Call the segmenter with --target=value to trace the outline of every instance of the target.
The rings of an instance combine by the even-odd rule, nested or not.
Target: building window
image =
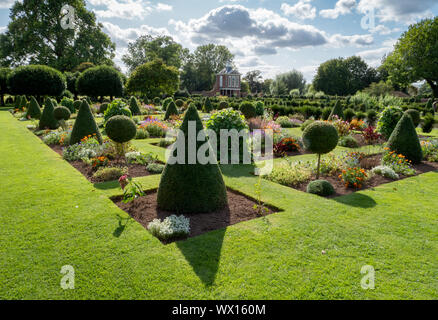
[[[222,89],[223,85],[223,76],[220,76],[220,86]]]

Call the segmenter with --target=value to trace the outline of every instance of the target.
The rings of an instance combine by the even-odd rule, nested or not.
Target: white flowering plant
[[[151,233],[153,235],[161,240],[168,240],[174,238],[185,237],[190,234],[190,219],[182,215],[181,216],[171,215],[162,221],[159,219],[155,219],[148,225],[148,229]]]
[[[370,171],[374,174],[381,175],[381,176],[395,180],[399,179],[399,175],[391,168],[387,166],[378,166],[374,168]]]

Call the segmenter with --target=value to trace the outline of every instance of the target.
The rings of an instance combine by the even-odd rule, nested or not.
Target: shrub
[[[250,119],[256,117],[257,113],[256,114],[256,109],[252,103],[248,101],[243,101],[239,108],[240,112],[244,115],[246,119]]]
[[[53,112],[55,119],[59,121],[62,120],[67,121],[71,116],[69,109],[63,106],[59,106],[61,107],[56,107]]]
[[[390,137],[394,129],[401,118],[403,114],[403,110],[399,107],[391,106],[387,107],[386,107],[380,115],[377,125],[377,131],[380,133],[387,139]]]
[[[371,109],[367,111],[366,117],[367,121],[370,126],[374,125],[377,119],[377,112],[375,110]]]
[[[184,213],[194,213],[211,212],[222,208],[227,205],[227,195],[225,186],[220,169],[217,163],[213,164],[188,164],[188,153],[185,152],[185,164],[167,162],[163,172],[159,186],[157,198],[158,207],[163,210]],[[188,125],[189,121],[196,121],[196,136],[199,131],[203,130],[203,126],[195,107],[192,103],[186,112],[181,128],[185,135],[185,150],[188,150]],[[196,146],[196,152],[205,143],[197,141]],[[172,153],[175,154],[175,148]]]
[[[381,176],[395,180],[399,179],[399,175],[390,167],[386,166],[378,166],[374,168],[370,171],[374,174],[381,175]]]
[[[83,100],[75,121],[72,131],[71,135],[70,144],[74,144],[78,143],[85,137],[91,135],[95,135],[98,142],[102,144],[102,137],[100,132],[96,123],[90,107],[87,101]]]
[[[124,167],[101,167],[93,174],[93,178],[97,180],[102,182],[118,180],[119,178],[128,173],[128,168]]]
[[[294,187],[309,180],[312,175],[312,171],[308,165],[302,164],[298,164],[286,161],[279,163],[275,165],[273,171],[265,178],[271,181],[290,187]]]
[[[45,129],[49,129],[53,130],[58,128],[59,127],[59,123],[54,116],[54,107],[51,99],[50,98],[46,98],[45,106],[41,115],[39,123],[39,129],[41,130]]]
[[[132,117],[132,115],[131,111],[127,105],[123,100],[119,99],[115,99],[108,107],[106,111],[104,113],[104,122],[106,123],[111,117],[119,115],[123,115],[128,117]]]
[[[139,115],[141,114],[137,99],[133,96],[132,96],[130,100],[130,103],[129,108],[133,116],[134,115]]]
[[[367,144],[375,144],[381,140],[382,139],[382,135],[377,132],[374,127],[370,126],[368,126],[362,133],[362,135],[364,139]]]
[[[219,104],[219,110],[227,109],[229,106],[228,102],[224,101],[221,101]]]
[[[40,119],[41,115],[41,110],[39,105],[35,98],[32,96],[30,100],[30,104],[28,109],[27,112],[26,117],[29,117],[33,119]]]
[[[174,239],[182,237],[187,237],[190,233],[190,220],[182,215],[181,216],[171,215],[163,220],[162,223],[159,219],[155,219],[150,223],[148,225],[148,229],[151,233],[153,235],[159,239],[165,241],[170,239]]]
[[[328,120],[330,116],[331,112],[331,109],[327,107],[322,110],[322,114],[321,116],[322,120]]]
[[[349,123],[353,118],[353,116],[354,118],[356,114],[355,114],[354,110],[353,110],[349,108],[344,111],[344,120],[348,121]]]
[[[422,131],[425,133],[429,133],[433,130],[434,122],[435,124],[435,119],[433,115],[434,114],[428,113],[425,117],[422,126]]]
[[[163,100],[163,102],[162,108],[165,112],[166,111],[168,106],[173,100],[171,97],[169,97]]]
[[[317,180],[310,182],[307,187],[307,193],[315,194],[321,196],[325,197],[334,194],[335,191],[333,186],[328,181],[324,180]]]
[[[283,128],[290,128],[294,127],[294,126],[292,122],[289,118],[285,116],[282,116],[277,118],[276,123],[277,123]]]
[[[26,66],[22,66],[17,68],[11,72],[8,78],[8,82],[11,93],[16,95],[20,94],[33,95],[38,97],[46,95],[49,96],[59,96],[66,88],[66,81],[62,73],[51,67],[40,65],[28,65]]]
[[[258,101],[255,103],[256,115],[258,116],[262,116],[264,115],[264,111],[265,107],[263,102],[262,101]]]
[[[315,122],[315,120],[309,119],[305,121],[301,126],[301,130],[304,131],[305,131],[306,128],[311,124]]]
[[[82,102],[83,101],[77,100],[76,101],[75,100],[73,104],[75,109],[75,110],[79,110],[81,106]]]
[[[343,108],[342,110],[341,101],[339,100],[337,100],[334,107],[333,108],[332,112],[330,114],[329,119],[331,119],[335,116],[337,116],[339,119],[343,119],[344,117]]]
[[[423,156],[421,147],[418,136],[415,130],[414,124],[411,118],[408,114],[404,114],[398,123],[390,137],[387,146],[389,149],[405,156],[414,163],[421,163]]]
[[[77,89],[80,94],[89,96],[94,97],[102,97],[106,96],[117,97],[122,96],[123,92],[123,84],[122,79],[119,72],[112,67],[104,65],[100,65],[86,70],[79,76],[76,83]]]
[[[139,140],[148,139],[150,138],[150,134],[149,133],[146,129],[142,128],[139,128],[137,131],[135,139]]]
[[[108,109],[109,105],[109,103],[102,103],[99,108],[99,112],[100,114],[104,114],[107,109]]]
[[[134,138],[137,134],[137,130],[136,126],[134,122],[130,117],[124,116],[119,115],[117,116],[111,117],[108,121],[105,126],[105,131],[108,137],[112,140],[118,143],[124,143],[128,142]]]
[[[339,140],[339,146],[350,148],[358,148],[359,146],[359,145],[356,139],[353,137],[349,135],[345,136],[342,136]]]
[[[361,189],[363,186],[368,176],[365,170],[358,167],[355,167],[351,168],[347,168],[343,170],[339,177],[346,187],[353,187],[357,189]]]
[[[165,121],[171,119],[169,118],[173,115],[178,115],[179,113],[177,107],[176,109],[176,104],[172,101],[171,101],[168,106],[166,112],[164,119]]]
[[[421,141],[421,144],[424,158],[428,161],[433,162],[438,162],[438,140],[435,140],[431,141]]]
[[[60,104],[65,107],[69,110],[71,114],[75,113],[74,100],[71,99],[67,97],[63,97]]]
[[[356,119],[360,120],[364,120],[366,117],[367,116],[366,113],[365,113],[361,111],[357,112],[355,115]]]
[[[154,174],[160,174],[162,173],[164,169],[164,165],[163,164],[155,163],[150,163],[146,168],[147,171]]]
[[[184,101],[180,99],[178,99],[175,101],[175,105],[179,108],[182,108],[184,105]]]
[[[384,154],[382,158],[382,164],[383,166],[387,166],[394,170],[396,173],[401,174],[408,176],[410,176],[415,175],[416,171],[412,168],[411,161],[412,160],[408,160],[405,156],[401,154],[397,154],[395,151],[391,151],[389,148],[385,148],[386,152]]]
[[[140,123],[140,129],[144,129],[148,132],[151,137],[164,137],[168,128],[164,123],[155,118],[149,118],[146,120]]]
[[[318,154],[317,175],[316,177],[318,180],[319,176],[320,160],[321,154],[325,154],[335,149],[338,143],[339,137],[338,133],[336,129],[332,124],[325,122],[318,121],[311,124],[304,130],[303,135],[303,143],[305,148],[310,151]]]
[[[421,120],[421,115],[419,111],[415,109],[409,109],[404,113],[407,114],[411,117],[411,118],[413,122],[415,129],[420,124]]]
[[[209,97],[207,97],[204,102],[202,110],[206,113],[211,113],[209,112],[213,111],[213,106]]]

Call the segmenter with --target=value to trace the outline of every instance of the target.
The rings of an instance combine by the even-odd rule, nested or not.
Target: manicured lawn
[[[164,245],[114,205],[108,197],[120,193],[117,183],[92,185],[78,172],[25,128],[25,124],[14,119],[7,111],[0,113],[0,152],[2,159],[0,167],[1,190],[0,207],[0,299],[280,299],[436,299],[438,288],[438,196],[438,172],[433,172],[333,200],[323,199],[266,181],[262,185],[262,199],[284,211],[277,214],[243,223],[182,242]],[[254,197],[257,178],[251,175],[252,166],[222,166],[227,186]],[[375,290],[362,290],[360,268],[365,265],[373,265],[376,271]],[[75,290],[63,290],[60,286],[62,265],[72,265],[75,269]],[[135,141],[135,145],[143,151],[156,151],[163,157],[164,149],[152,146],[146,141]],[[137,179],[149,190],[158,186],[159,175]]]

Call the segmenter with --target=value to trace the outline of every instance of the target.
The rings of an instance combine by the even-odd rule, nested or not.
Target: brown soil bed
[[[228,205],[223,209],[208,213],[184,214],[184,216],[190,219],[190,233],[189,238],[194,237],[215,230],[222,229],[240,222],[251,220],[260,217],[257,211],[253,208],[256,203],[256,201],[229,189],[227,192],[228,198]],[[144,227],[147,228],[148,224],[155,219],[164,219],[176,212],[168,212],[157,208],[157,191],[152,191],[130,203],[123,203],[121,197],[117,197],[112,199],[116,205],[127,213]],[[269,210],[269,214],[275,213],[281,210],[270,206],[266,206]],[[174,239],[164,243],[168,243],[183,239]]]
[[[363,188],[358,190],[353,188],[346,188],[344,184],[339,180],[338,173],[332,176],[326,176],[324,175],[320,176],[320,180],[326,180],[330,182],[333,186],[335,190],[335,193],[327,198],[333,198],[353,193],[359,191],[373,188],[383,184],[393,182],[399,180],[394,180],[378,175],[371,177],[366,183]],[[361,167],[367,170],[369,170],[381,164],[382,155],[378,154],[362,159],[361,163]],[[413,167],[416,171],[416,175],[438,170],[438,163],[434,162],[427,162],[425,161],[417,165],[413,165]],[[312,181],[317,179],[314,175],[310,180],[298,185],[292,188],[305,192],[306,192],[308,183]],[[399,175],[401,180],[413,176],[407,176]]]
[[[128,167],[128,177],[139,177],[148,176],[152,174],[146,170],[146,166],[138,164],[126,164],[126,162],[118,160],[109,160],[107,167]],[[74,161],[72,162],[67,162],[71,165],[86,177],[90,182],[95,183],[105,182],[98,179],[93,178],[93,174],[97,171],[97,168],[94,168],[81,161]],[[56,145],[52,145],[51,148],[56,152],[62,156],[62,146]]]

